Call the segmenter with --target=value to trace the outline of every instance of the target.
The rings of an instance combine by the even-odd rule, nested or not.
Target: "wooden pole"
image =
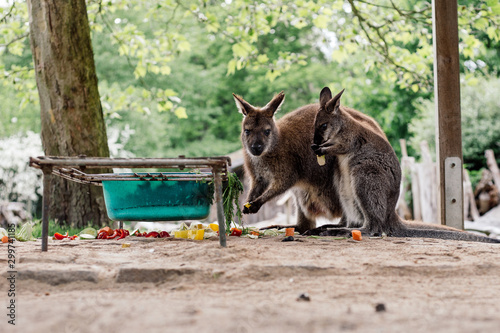
[[[223,207],[223,197],[222,186],[221,171],[219,167],[215,167],[211,170],[213,170],[214,177],[215,195],[217,211],[217,217],[219,228],[219,241],[221,247],[226,247],[226,236],[225,223]]]
[[[498,165],[497,165],[493,150],[490,149],[485,151],[485,155],[487,163],[487,165],[490,170],[492,174],[494,184],[496,185],[499,190],[500,190],[500,173]]]
[[[464,224],[463,213],[462,151],[460,101],[459,66],[457,0],[433,0],[433,33],[434,55],[434,83],[436,114],[436,133],[437,169],[439,189],[438,210],[438,218],[440,223],[457,228],[462,229]]]

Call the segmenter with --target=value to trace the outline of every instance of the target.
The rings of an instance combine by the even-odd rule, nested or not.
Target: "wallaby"
[[[316,218],[322,216],[331,219],[342,216],[342,212],[340,203],[331,172],[336,166],[334,158],[326,158],[326,167],[320,167],[316,161],[316,157],[310,147],[313,137],[313,131],[314,121],[319,105],[313,104],[304,106],[275,121],[274,116],[283,103],[285,95],[282,91],[277,95],[265,106],[261,108],[252,106],[241,97],[233,94],[238,109],[243,115],[241,140],[244,148],[244,169],[250,180],[250,188],[246,204],[243,208],[243,214],[256,213],[266,202],[290,189],[294,192],[297,210],[297,222],[294,228],[301,233],[316,227]],[[352,117],[385,139],[385,134],[373,119],[357,111],[348,109]]]
[[[322,227],[309,231],[308,234],[332,235],[351,235],[352,229],[358,229],[364,234],[371,236],[385,234],[396,237],[419,237],[500,243],[500,240],[472,234],[456,229],[444,226],[404,221],[396,214],[396,206],[399,195],[401,176],[401,169],[397,156],[388,141],[377,132],[355,120],[339,102],[344,90],[332,98],[332,94],[329,88],[325,87],[320,94],[320,105],[315,119],[312,149],[317,156],[325,155],[336,158],[334,163],[338,165],[331,174],[333,181],[333,185],[338,191],[343,213],[339,228]]]

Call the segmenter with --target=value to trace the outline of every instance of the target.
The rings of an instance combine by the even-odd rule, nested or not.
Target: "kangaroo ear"
[[[333,113],[339,110],[340,104],[340,99],[345,89],[344,89],[341,91],[326,104],[326,108],[325,108],[327,112]]]
[[[274,97],[273,98],[266,106],[262,108],[262,112],[264,116],[272,118],[274,115],[280,108],[284,101],[285,95],[283,91],[282,91]]]
[[[331,91],[328,87],[324,87],[321,92],[320,95],[320,105],[323,109],[326,106],[327,102],[331,100],[332,99],[332,95]]]
[[[252,105],[247,102],[241,97],[233,93],[233,96],[237,107],[239,112],[246,116],[250,113],[253,113],[255,109]]]

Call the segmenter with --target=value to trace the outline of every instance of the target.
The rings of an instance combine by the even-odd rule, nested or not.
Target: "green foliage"
[[[500,90],[500,79],[496,78],[490,80],[480,81],[477,86],[462,85],[461,96],[462,130],[463,154],[464,164],[468,169],[477,170],[481,169],[485,164],[484,151],[492,148],[497,158],[500,157],[500,132],[497,127],[500,122],[500,102],[498,98],[498,93]],[[435,143],[435,115],[434,102],[426,100],[419,104],[419,116],[413,120],[410,126],[410,130],[413,135],[411,144],[417,151],[419,143],[423,140],[428,141],[432,151],[434,151]]]
[[[53,235],[57,232],[58,233],[65,235],[67,231],[70,236],[74,235],[78,235],[82,230],[88,227],[94,227],[90,224],[81,228],[76,228],[71,226],[65,225],[61,225],[57,223],[53,220],[49,220],[49,237]],[[34,238],[41,238],[42,232],[42,220],[36,220],[32,232]]]
[[[226,232],[229,233],[231,228],[231,224],[237,220],[241,223],[242,219],[242,213],[240,209],[239,197],[243,190],[243,185],[235,173],[229,173],[227,185],[223,192],[223,204],[224,216],[226,224]]]
[[[319,92],[325,84],[336,90],[347,88],[343,103],[373,116],[381,125],[394,147],[399,150],[398,139],[409,137],[408,126],[415,114],[416,99],[429,99],[432,93],[432,10],[430,1],[412,0],[397,2],[387,0],[375,1],[255,1],[155,0],[150,1],[122,0],[107,2],[88,0],[87,5],[102,103],[108,127],[124,129],[129,125],[135,132],[124,148],[137,156],[164,157],[226,154],[239,148],[240,116],[236,111],[230,92],[239,93],[256,105],[265,105],[274,93],[284,90],[287,96],[281,116],[299,106],[317,101]],[[0,75],[0,98],[5,101],[0,113],[3,119],[18,119],[17,123],[3,123],[0,127],[0,136],[8,136],[29,129],[38,131],[40,126],[32,60],[28,38],[28,16],[26,3],[19,0],[9,0],[0,10]],[[499,1],[459,1],[460,49],[463,79],[469,84],[477,83],[483,75],[497,75],[500,67],[499,26],[500,20]]]

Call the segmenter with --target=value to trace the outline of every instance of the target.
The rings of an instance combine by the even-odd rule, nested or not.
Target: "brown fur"
[[[336,157],[327,157],[325,167],[320,167],[317,162],[316,157],[310,147],[313,137],[313,125],[319,104],[306,105],[286,115],[279,120],[275,122],[274,115],[284,101],[284,94],[280,93],[269,103],[263,108],[254,107],[239,96],[234,95],[237,107],[244,116],[241,139],[244,149],[244,169],[250,180],[250,189],[247,200],[252,206],[243,208],[243,213],[248,214],[257,212],[264,203],[292,188],[295,197],[297,209],[297,219],[296,230],[302,233],[316,226],[315,218],[322,216],[330,219],[341,216],[342,212],[337,192],[331,175],[332,169],[336,168]],[[345,109],[352,117],[385,139],[385,134],[373,119],[353,109]]]
[[[395,152],[385,138],[378,133],[356,120],[348,110],[340,106],[340,100],[343,90],[333,98],[329,89],[324,87],[320,95],[320,106],[316,116],[314,127],[314,141],[312,147],[317,155],[328,155],[336,158],[337,167],[333,167],[331,174],[334,180],[334,187],[338,189],[340,202],[343,209],[341,228],[326,229],[322,227],[308,232],[312,234],[317,233],[325,235],[350,235],[353,229],[359,229],[364,233],[370,235],[380,235],[384,233],[390,236],[405,237],[423,237],[490,242],[500,242],[499,240],[478,236],[448,227],[403,221],[397,214],[395,209],[399,195],[401,176],[401,168]]]

